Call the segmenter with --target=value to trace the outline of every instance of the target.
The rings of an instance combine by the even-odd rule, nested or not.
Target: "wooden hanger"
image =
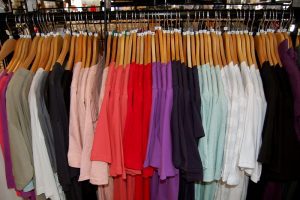
[[[187,59],[187,64],[189,68],[192,68],[192,62],[191,47],[191,37],[189,32],[187,32],[186,37],[187,42],[186,43]]]
[[[249,67],[254,64],[253,59],[252,61],[251,50],[251,46],[250,37],[247,31],[246,33],[245,31],[244,36],[245,36],[246,52],[245,51],[246,55],[247,61],[249,65]]]
[[[66,57],[69,51],[71,42],[71,35],[70,31],[66,31],[66,33],[63,40],[63,45],[62,50],[57,60],[56,61],[56,62],[61,64],[62,65],[65,60]]]
[[[264,51],[262,46],[263,44],[262,45],[262,40],[259,34],[260,33],[257,33],[254,39],[255,45],[254,44],[257,53],[260,65],[262,67],[263,64],[266,60],[265,51]]]
[[[246,61],[242,47],[241,34],[239,33],[236,34],[236,39],[237,51],[238,55],[239,63],[246,62]]]
[[[161,30],[159,30],[161,29],[157,30],[158,34],[159,44],[160,60],[161,63],[164,63],[165,61],[165,56],[164,47],[164,43],[163,34]]]
[[[157,58],[156,53],[156,51],[157,47],[156,49],[155,36],[155,32],[152,32],[151,35],[151,43],[152,49],[151,47],[152,53],[152,62],[155,63],[156,61],[156,56]]]
[[[185,59],[183,47],[183,40],[181,31],[179,31],[178,34],[179,48],[179,50],[180,60],[182,64],[185,63]]]
[[[87,66],[86,67],[87,54],[87,47],[88,33],[86,32],[83,33],[82,48],[82,65],[85,69]]]
[[[44,67],[46,71],[51,71],[51,68],[52,60],[54,56],[54,51],[55,45],[57,38],[56,36],[52,37],[54,36],[49,36],[49,41],[48,39],[50,46],[49,44],[50,48],[47,49],[49,50],[44,51],[44,55],[43,53],[40,61],[39,67]]]
[[[196,66],[200,66],[201,65],[200,62],[200,38],[199,33],[200,32],[196,31],[195,36],[195,44],[196,42],[195,47],[196,48],[195,50],[196,52],[195,51],[196,62]]]
[[[269,47],[271,55],[272,60],[274,65],[277,65],[279,63],[276,56],[275,49],[276,48],[278,48],[274,46],[273,35],[273,34],[270,30],[267,32],[267,36],[269,40],[269,45],[270,45]]]
[[[43,34],[39,40],[37,48],[37,50],[35,58],[31,67],[31,71],[34,72],[36,72],[37,71],[39,62],[41,57],[41,53],[43,48],[43,44],[46,44],[44,43],[45,37]]]
[[[124,65],[124,57],[125,43],[125,38],[126,36],[124,31],[121,36],[120,52],[120,58],[119,65],[122,66]]]
[[[239,62],[238,58],[237,41],[237,34],[236,32],[232,32],[232,34],[230,35],[232,47],[231,55],[233,58],[233,60],[234,64],[238,64]]]
[[[219,39],[219,34],[217,30],[215,33],[216,46],[217,48],[216,47],[217,51],[217,55],[218,63],[219,67],[221,67],[222,69],[223,65],[221,57],[221,51]]]
[[[238,35],[239,39],[240,37],[241,47],[242,53],[244,57],[244,62],[249,63],[248,58],[247,60],[246,47],[246,40],[244,35],[242,31],[238,32],[239,37]]]
[[[280,67],[282,67],[282,62],[281,62],[278,50],[278,45],[275,33],[273,31],[273,45],[276,58],[277,61]]]
[[[271,66],[274,66],[275,63],[274,63],[271,53],[270,47],[270,43],[271,43],[268,37],[267,38],[267,33],[265,32],[263,34],[262,33],[263,39],[265,43],[265,47],[267,55],[267,58],[270,63]]]
[[[128,50],[128,52],[126,48],[126,50],[128,54],[127,56],[127,60],[126,64],[130,64],[132,56],[133,41],[133,37],[134,38],[132,33],[130,32],[126,33],[129,34]]]
[[[208,41],[207,37],[208,39],[208,33],[207,35],[206,30],[204,30],[203,35],[204,48],[202,48],[206,50],[204,52],[203,50],[204,60],[204,64],[208,64],[209,63],[209,59],[208,46]]]
[[[205,61],[205,51],[204,53],[205,44],[203,30],[200,30],[199,33],[199,43],[200,47],[199,51],[200,55],[200,64],[202,65],[206,64]]]
[[[70,48],[68,61],[66,66],[66,70],[72,70],[72,68],[74,64],[75,53],[75,49],[76,41],[78,38],[76,34],[72,34],[70,45]]]
[[[145,66],[148,62],[148,50],[149,52],[148,43],[148,33],[146,32],[144,32],[144,38],[143,36],[144,41],[144,45],[143,48],[144,46],[143,55],[144,53],[143,59],[143,63]]]
[[[144,33],[141,33],[140,38],[140,45],[139,52],[140,50],[139,59],[139,64],[143,64],[144,60]]]
[[[231,45],[231,40],[228,32],[226,31],[223,35],[223,40],[225,44],[224,47],[225,45],[225,53],[227,64],[228,64],[233,61],[233,59],[231,55],[231,51],[230,48],[231,50],[230,43]]]
[[[7,67],[8,71],[9,70],[19,55],[21,50],[22,42],[22,38],[19,38],[16,42],[15,48],[12,59],[10,61]]]
[[[136,54],[137,50],[137,33],[138,32],[134,31],[130,34],[132,34],[132,48],[131,57],[131,61],[132,63],[136,63],[136,58],[137,52]]]
[[[46,67],[47,62],[50,58],[50,56],[48,53],[48,57],[46,60],[45,58],[48,50],[50,54],[51,47],[51,43],[52,37],[51,38],[49,34],[46,34],[42,44],[41,51],[37,65],[37,68],[41,67],[44,68]],[[43,66],[42,64],[43,62]]]
[[[93,55],[93,42],[94,38],[93,33],[90,32],[87,39],[87,52],[85,66],[86,67],[88,68],[91,67],[91,62]]]
[[[219,38],[218,36],[219,40],[220,54],[223,67],[224,66],[228,64],[226,58],[225,54],[225,50],[223,40],[221,33],[220,31],[219,34]]]
[[[130,51],[129,47],[130,43],[129,45],[130,37],[130,32],[125,32],[125,40],[124,55],[124,63],[123,67],[125,68],[128,63],[129,65],[129,49]]]
[[[148,31],[148,63],[152,63],[152,32],[150,31]]]
[[[140,46],[141,41],[141,37],[140,34],[142,33],[138,33],[137,35],[137,39],[136,50],[137,48],[136,55],[136,63],[139,64],[140,64],[140,52],[141,44]]]
[[[117,43],[116,56],[115,67],[118,67],[120,62],[120,53],[121,39],[121,33],[118,33],[118,37],[117,35],[118,38]]]
[[[168,31],[170,30],[166,31],[166,50],[167,54],[166,59],[166,63],[170,62],[171,60],[171,40],[170,31]]]
[[[213,63],[211,66],[215,66],[219,65],[217,54],[217,46],[215,32],[213,31],[211,31],[210,36],[211,40],[211,44],[212,48],[211,47],[211,52]],[[211,62],[210,63],[211,65]]]
[[[8,64],[7,69],[10,72],[12,72],[16,64],[20,58],[21,57],[21,53],[24,40],[23,36],[24,37],[26,36],[21,35],[19,39],[17,41],[16,48],[12,58]]]
[[[161,56],[160,53],[160,44],[159,46],[160,42],[159,33],[157,29],[154,36],[155,40],[155,49],[156,57],[156,61],[159,62],[161,61],[160,56]]]
[[[111,49],[112,32],[108,32],[107,42],[106,46],[107,44],[106,51],[106,57],[105,66],[109,66],[110,59]]]
[[[255,46],[254,39],[252,31],[250,34],[249,32],[250,47],[251,59],[256,68],[258,67],[255,53]]]
[[[188,65],[187,49],[187,32],[183,32],[182,36],[183,38],[183,47],[182,48],[184,60],[184,64],[187,65]]]
[[[208,57],[210,65],[213,66],[214,66],[213,58],[212,53],[212,46],[211,33],[209,32],[207,32],[208,36],[207,38],[208,44],[208,56],[210,57]]]
[[[52,61],[51,66],[51,71],[58,58],[61,52],[63,45],[63,38],[59,32],[57,32],[57,40],[55,41],[54,52]]]
[[[17,43],[17,42],[11,35],[8,40],[5,41],[1,48],[0,53],[0,62],[4,59],[11,53],[15,50]]]
[[[91,66],[92,66],[96,65],[98,61],[99,51],[99,38],[98,33],[94,33],[92,44],[93,49],[92,51],[92,55]]]
[[[175,55],[175,60],[178,61],[180,60],[179,44],[179,33],[177,29],[175,29],[174,32],[174,43],[175,41],[174,45]]]
[[[277,31],[275,34],[278,45],[279,44],[283,41],[285,40],[283,39],[285,39],[283,34],[281,32]]]
[[[41,37],[40,36],[38,33],[34,38],[31,46],[30,51],[27,57],[23,63],[20,65],[26,69],[28,69],[34,60],[36,56],[38,48],[39,41]]]
[[[117,47],[118,37],[118,33],[114,33],[113,36],[112,52],[111,57],[111,61],[109,62],[116,62],[116,55]]]
[[[176,59],[176,51],[175,48],[176,50],[175,43],[175,35],[174,31],[171,31],[171,61],[175,61]]]
[[[20,59],[21,57],[22,51],[24,47],[25,40],[25,36],[21,35],[20,39],[18,39],[17,49],[16,50],[13,56],[13,57],[9,63],[7,68],[9,72],[12,72],[15,67]]]
[[[83,34],[81,33],[78,34],[78,39],[75,41],[77,42],[76,47],[77,47],[75,53],[76,57],[75,55],[75,63],[80,62],[82,63],[81,66],[82,67],[83,67],[83,51],[82,53],[83,49]]]
[[[29,53],[32,42],[31,38],[28,34],[26,39],[25,37],[25,40],[23,44],[22,51],[20,58],[17,62],[15,66],[14,65],[14,69],[13,67],[12,69],[14,73],[21,65],[25,60],[27,56]]]
[[[244,34],[243,31],[240,31],[239,35],[241,40],[241,42],[242,52],[246,63],[249,65],[250,61],[249,59],[248,61],[247,52],[246,43],[246,39]]]
[[[191,49],[190,47],[191,55],[192,63],[192,67],[197,67],[196,56],[196,43],[195,36],[194,32],[190,32],[190,37]]]

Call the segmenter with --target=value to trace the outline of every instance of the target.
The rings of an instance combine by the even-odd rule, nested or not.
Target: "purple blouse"
[[[288,49],[288,42],[289,41],[285,40],[284,41],[280,43],[278,49],[280,58],[286,71],[287,71],[293,94],[294,100],[294,125],[297,137],[300,142],[300,72],[297,65],[296,61],[296,57],[295,53],[293,49]]]
[[[172,177],[178,174],[178,170],[174,167],[172,159],[172,154],[171,131],[171,115],[173,103],[172,72],[171,65],[170,61],[167,65],[165,64],[161,67],[162,81],[162,93],[161,106],[160,135],[160,142],[162,151],[156,156],[160,155],[161,159],[160,167],[158,169],[158,174],[160,175],[160,179],[163,180],[168,177]]]
[[[157,127],[157,122],[156,120],[158,112],[157,110],[159,106],[158,105],[159,100],[158,91],[159,91],[158,84],[158,70],[160,66],[160,63],[152,63],[152,103],[150,119],[150,123],[147,149],[146,156],[144,163],[144,167],[155,166],[153,167],[158,167],[159,159],[155,160],[153,153],[154,153],[154,144],[157,138],[157,132],[158,134]],[[160,148],[159,151],[161,151]]]

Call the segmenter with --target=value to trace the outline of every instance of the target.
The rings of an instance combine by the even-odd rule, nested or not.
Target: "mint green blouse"
[[[221,70],[219,66],[213,67],[206,65],[201,67],[202,70],[198,70],[199,76],[202,75],[202,78],[200,84],[204,84],[200,87],[204,89],[201,92],[202,108],[201,110],[203,118],[206,118],[203,121],[205,133],[205,137],[201,138],[199,146],[200,155],[204,154],[202,145],[206,142],[206,166],[204,169],[204,176],[203,183],[196,184],[195,189],[195,195],[196,199],[201,199],[207,200],[214,199],[217,184],[216,180],[220,180],[223,158],[224,144],[226,128],[227,118],[227,98],[225,95],[223,83],[221,77]]]

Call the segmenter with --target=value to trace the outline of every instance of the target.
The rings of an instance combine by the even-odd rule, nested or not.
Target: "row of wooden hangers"
[[[170,61],[179,61],[185,64],[189,67],[202,65],[207,63],[213,66],[218,66],[222,67],[230,63],[237,64],[245,62],[249,65],[258,66],[255,52],[257,53],[260,66],[268,60],[272,66],[278,65],[282,67],[278,52],[278,46],[283,40],[288,39],[290,49],[292,45],[291,39],[286,28],[290,25],[291,21],[288,21],[284,27],[281,21],[280,26],[275,32],[275,25],[280,21],[275,17],[267,19],[267,13],[265,13],[263,18],[260,22],[257,34],[254,36],[252,30],[254,21],[252,19],[251,28],[248,27],[251,21],[251,16],[248,17],[248,21],[241,15],[233,22],[229,19],[225,25],[225,31],[221,33],[222,22],[216,15],[215,19],[202,18],[206,27],[198,31],[193,31],[195,25],[196,19],[190,24],[190,19],[187,20],[188,28],[192,30],[181,32],[179,27],[169,30],[164,30],[158,25],[156,21],[146,21],[146,26],[142,23],[132,31],[117,30],[109,33],[107,38],[106,59],[105,67],[112,62],[116,63],[116,66],[125,66],[130,63],[145,64],[152,62],[159,62],[166,63]],[[235,27],[230,30],[228,22],[233,23]],[[197,27],[199,27],[200,21],[200,16],[198,22]],[[151,31],[148,30],[144,31],[148,26]],[[128,26],[122,26],[124,27],[128,29]],[[253,18],[255,20],[255,12]]]
[[[100,50],[100,48],[104,48],[99,44],[100,39],[99,32],[94,24],[94,31],[91,27],[86,25],[83,28],[77,24],[75,26],[76,31],[71,33],[70,28],[72,31],[72,25],[70,22],[69,27],[65,32],[64,36],[58,31],[54,25],[52,25],[52,30],[43,30],[44,33],[37,32],[33,40],[27,27],[22,32],[19,39],[15,40],[11,35],[9,31],[9,38],[3,45],[0,52],[0,62],[12,52],[14,52],[12,58],[7,67],[8,72],[15,72],[18,68],[22,67],[26,69],[30,69],[31,71],[36,72],[38,68],[43,68],[47,71],[51,71],[53,66],[56,62],[62,65],[66,62],[65,70],[71,70],[74,64],[74,63],[81,62],[83,67],[89,67],[94,65],[97,63]]]

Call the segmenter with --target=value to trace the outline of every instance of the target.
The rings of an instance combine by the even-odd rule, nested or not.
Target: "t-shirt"
[[[78,110],[77,95],[79,86],[78,82],[80,71],[81,66],[81,62],[79,62],[75,64],[73,71],[73,75],[71,85],[71,90],[70,111],[69,132],[69,143],[68,158],[68,162],[71,167],[73,167],[80,168],[81,156],[82,145],[79,127],[79,115]]]
[[[49,102],[49,113],[53,132],[55,148],[57,166],[57,170],[58,178],[59,182],[63,188],[67,199],[81,199],[81,188],[78,182],[78,170],[68,166],[68,160],[67,155],[69,144],[69,133],[68,128],[69,124],[67,111],[64,96],[62,84],[62,78],[64,73],[64,69],[59,63],[55,63],[52,71],[49,76],[48,92]]]
[[[285,40],[279,44],[278,49],[280,58],[285,69],[288,75],[293,95],[294,101],[294,124],[296,133],[299,141],[300,141],[300,87],[300,73],[299,68],[296,63],[296,57],[295,52],[292,48],[288,49],[288,40]]]
[[[0,108],[0,114],[1,112],[0,119],[0,127],[1,129],[0,134],[1,140],[2,154],[5,162],[2,162],[6,165],[5,166],[6,184],[7,188],[14,188],[16,187],[13,175],[12,168],[12,161],[10,147],[9,139],[8,126],[7,118],[6,103],[6,92],[8,84],[12,76],[12,74],[6,74],[8,73],[4,70],[1,74],[0,81],[0,103],[1,101]]]
[[[45,86],[47,78],[49,73],[47,71],[43,71],[40,82],[37,86],[36,99],[38,115],[39,121],[41,126],[42,132],[44,136],[45,142],[47,148],[48,156],[49,156],[53,172],[56,173],[57,171],[56,158],[54,146],[54,141],[52,128],[48,111],[46,107],[45,100],[44,91],[45,93]]]
[[[87,180],[90,179],[91,167],[91,163],[90,156],[93,142],[94,138],[94,128],[95,130],[98,114],[98,110],[99,110],[98,106],[99,99],[98,101],[100,90],[100,86],[99,82],[100,78],[100,70],[101,68],[97,65],[95,65],[90,67],[87,79],[85,94],[85,100],[84,100],[86,108],[84,130],[82,136],[82,152],[81,157],[80,174],[79,181]],[[99,167],[100,169],[102,164],[98,162]]]
[[[104,185],[109,183],[108,178],[108,167],[107,163],[100,161],[94,161],[92,160],[91,164],[90,181],[92,184],[99,185]],[[99,114],[102,104],[105,92],[106,81],[108,72],[108,67],[106,67],[103,71],[101,88],[100,93],[98,107],[98,114],[96,122],[95,120],[95,124],[97,127],[97,125]]]
[[[53,172],[50,161],[44,137],[38,115],[37,104],[37,97],[36,93],[38,93],[38,86],[42,80],[44,70],[41,68],[39,68],[36,73],[34,77],[30,88],[28,100],[29,102],[31,120],[32,138],[33,159],[35,174],[35,178],[36,194],[38,195],[45,194],[46,198],[57,199],[65,199],[64,194],[60,185],[56,182],[57,178],[57,174]]]
[[[25,102],[22,103],[22,99],[21,95],[27,76],[32,76],[29,71],[23,68],[19,68],[14,74],[11,80],[8,85],[6,95],[7,119],[9,121],[8,126],[10,147],[13,169],[13,173],[17,189],[21,190],[32,181],[34,172],[32,160],[31,134],[29,131],[28,133],[30,124],[27,124],[28,120],[29,122],[30,114],[27,117],[27,113],[23,112],[23,105]],[[24,119],[27,118],[27,120]]]

